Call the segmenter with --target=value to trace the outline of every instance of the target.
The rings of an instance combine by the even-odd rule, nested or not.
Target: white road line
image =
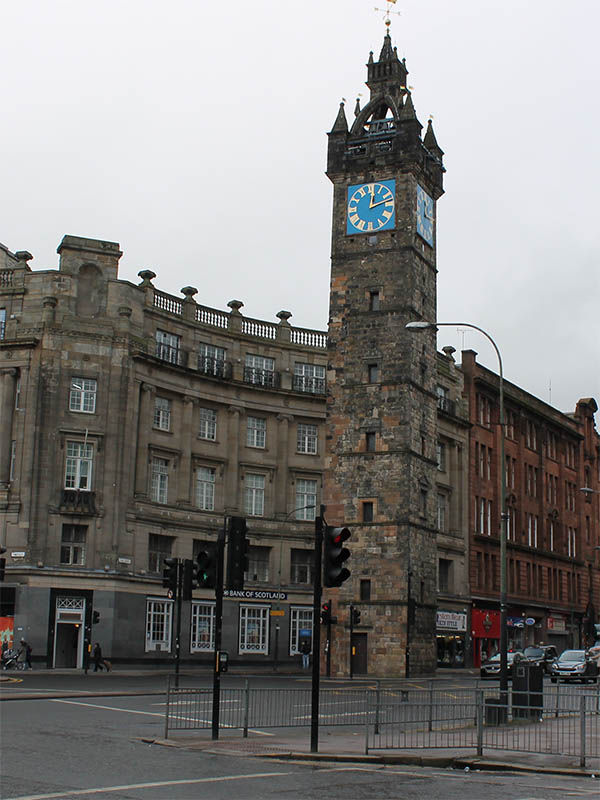
[[[88,789],[66,790],[68,791],[5,798],[5,800],[51,800],[55,798],[65,798],[75,796],[80,796],[138,789],[153,788],[183,785],[193,785],[259,778],[278,777],[293,774],[289,772],[273,772],[271,773],[262,773],[239,775],[222,776],[210,778],[188,779],[168,781],[162,781],[102,787]]]

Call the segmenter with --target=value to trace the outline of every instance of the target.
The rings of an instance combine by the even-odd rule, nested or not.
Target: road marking
[[[75,796],[80,796],[137,789],[154,788],[183,785],[193,785],[260,778],[278,777],[293,774],[289,772],[272,772],[270,773],[263,773],[223,776],[210,778],[188,779],[168,781],[162,781],[102,787],[87,789],[68,790],[63,792],[58,792],[12,797],[4,800],[51,800],[55,798],[65,798]]]
[[[155,716],[164,719],[164,713],[142,711],[108,706],[97,704],[87,703],[79,701],[73,701],[62,699],[51,699],[52,702],[83,706],[104,710],[115,711],[132,714]],[[171,717],[178,720],[196,722],[205,722],[208,728],[212,720],[198,720],[194,717],[177,716]],[[274,736],[277,734],[261,730],[248,728],[249,732],[265,736]],[[221,723],[220,728],[236,729],[240,729],[240,725],[229,725]]]

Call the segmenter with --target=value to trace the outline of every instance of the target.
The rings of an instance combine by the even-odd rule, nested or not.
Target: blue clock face
[[[394,228],[395,224],[395,179],[354,185],[347,187],[347,234],[366,233],[372,233]]]
[[[434,218],[434,214],[433,199],[424,191],[420,185],[417,185],[417,233],[431,246],[433,246]]]

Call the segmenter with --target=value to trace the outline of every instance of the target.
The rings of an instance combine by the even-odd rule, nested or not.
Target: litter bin
[[[537,720],[541,719],[543,711],[543,667],[539,665],[524,663],[513,664],[512,701],[512,718],[517,718]]]
[[[508,720],[508,705],[506,695],[485,698],[485,724],[488,726],[506,724]]]

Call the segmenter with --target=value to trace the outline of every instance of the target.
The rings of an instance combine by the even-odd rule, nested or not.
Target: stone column
[[[239,507],[240,488],[239,477],[240,416],[241,408],[234,406],[228,406],[228,413],[227,450],[229,456],[225,489],[224,506],[225,513],[232,511],[238,511]]]
[[[141,387],[138,429],[138,446],[136,460],[136,469],[135,492],[137,496],[147,496],[148,490],[147,477],[148,479],[148,459],[150,435],[153,421],[154,407],[155,387],[144,382]]]
[[[190,505],[191,475],[191,461],[192,441],[193,415],[195,403],[194,398],[186,395],[183,399],[184,407],[181,434],[181,456],[179,466],[178,489],[178,502]]]
[[[8,368],[0,371],[0,486],[7,489],[10,473],[11,449],[11,440],[15,401],[16,381],[19,371],[15,368]]]
[[[292,510],[287,508],[288,502],[287,488],[288,482],[289,448],[289,427],[293,420],[293,415],[283,414],[278,414],[277,418],[279,425],[277,447],[277,467],[275,481],[275,514],[276,518],[283,518]]]

